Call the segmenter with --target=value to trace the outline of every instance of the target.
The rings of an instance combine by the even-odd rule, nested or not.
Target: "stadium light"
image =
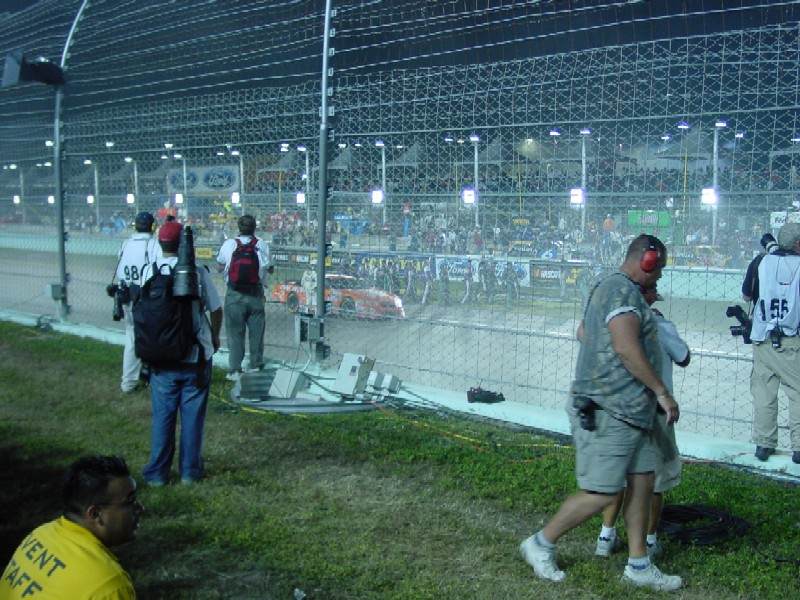
[[[665,133],[660,138],[661,140],[666,142],[667,141],[671,140],[671,136],[670,135]]]
[[[796,134],[794,134],[790,140],[791,142],[796,143],[800,142],[800,135]],[[13,164],[11,168],[14,168]]]
[[[737,139],[743,139],[745,135],[744,132],[736,132],[734,137]]]
[[[341,142],[337,144],[337,147],[340,149],[344,149],[348,146],[346,145],[348,144]]]
[[[383,140],[377,140],[375,143],[375,147],[380,148],[384,148],[385,146],[385,142],[384,144]]]
[[[126,196],[126,204],[131,205],[135,204],[135,195],[132,193],[127,193]]]
[[[371,191],[371,201],[373,205],[379,205],[383,204],[384,198],[384,191],[380,189],[376,189]]]
[[[54,195],[48,195],[47,199],[47,203],[51,205],[54,205],[55,203],[55,199]]]
[[[165,143],[164,144],[165,149],[169,150],[173,148],[174,146],[174,144],[169,142]]]
[[[549,131],[549,135],[552,137],[557,137],[561,135],[560,131],[558,129],[554,128]]]
[[[17,165],[15,164],[10,164],[9,167],[10,170],[15,170],[17,169]]]
[[[727,127],[727,122],[723,120],[717,120],[715,123],[715,127],[718,128],[723,128]]]
[[[463,204],[467,206],[471,206],[475,205],[476,201],[476,191],[472,188],[464,188],[461,193]]]
[[[579,132],[581,136],[587,136],[591,134],[591,130],[588,128],[581,128]]]
[[[48,147],[53,147],[54,143],[52,140],[46,140],[45,142],[45,146]]]
[[[13,195],[13,204],[17,205],[20,204],[21,200],[20,196],[18,195]]]
[[[14,86],[21,82],[38,82],[61,87],[65,82],[64,72],[61,67],[41,55],[29,63],[21,49],[10,51],[6,56],[2,77],[1,87]]]
[[[232,192],[230,197],[231,199],[231,203],[234,205],[238,205],[240,202],[240,193],[235,191],[233,192]]]
[[[105,143],[106,148],[110,148],[114,147],[115,143],[115,142],[111,140],[107,140]]]
[[[225,156],[225,152],[221,150],[219,150],[216,152],[216,156],[222,157]]]
[[[701,194],[701,204],[709,206],[716,206],[718,201],[718,194],[714,188],[703,188]]]
[[[229,151],[231,156],[237,157],[241,156],[240,150],[234,149]]]
[[[689,129],[690,125],[685,121],[681,121],[677,123],[677,128],[684,131]]]
[[[446,143],[450,143],[454,142],[454,138],[450,136],[446,136],[445,135],[444,140]]]
[[[94,204],[95,200],[95,196],[91,194],[90,194],[86,196],[87,204],[91,205]]]
[[[570,191],[570,203],[571,205],[579,207],[584,205],[584,190],[581,188],[572,188]]]
[[[183,204],[184,198],[183,194],[179,192],[175,194],[174,199],[176,204]]]
[[[476,134],[471,134],[468,139],[469,139],[469,141],[473,143],[477,143],[480,141],[480,137]]]
[[[44,167],[52,167],[52,162],[50,161],[45,161],[43,164]]]
[[[358,142],[355,142],[353,147],[360,148],[362,147],[362,143]]]
[[[163,154],[159,157],[163,160],[168,160],[169,158],[169,156],[165,154]]]
[[[305,192],[300,191],[296,193],[296,203],[299,205],[305,205],[306,201],[306,196]]]

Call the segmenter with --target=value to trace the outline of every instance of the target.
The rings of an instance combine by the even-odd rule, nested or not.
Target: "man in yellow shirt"
[[[108,548],[128,542],[134,538],[143,509],[136,496],[136,485],[124,460],[117,457],[91,456],[80,459],[71,465],[66,474],[62,495],[64,515],[37,528],[22,541],[0,578],[0,600],[19,600],[28,598],[47,600],[134,600],[135,592],[131,579]]]

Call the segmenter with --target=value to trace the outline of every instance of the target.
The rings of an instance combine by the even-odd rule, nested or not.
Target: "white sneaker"
[[[596,556],[607,557],[616,552],[620,549],[621,543],[617,536],[607,537],[598,536],[596,544],[595,554]]]
[[[638,587],[646,587],[656,591],[675,591],[682,587],[682,577],[675,575],[667,575],[662,573],[655,565],[651,564],[648,568],[641,570],[633,569],[630,565],[626,565],[622,578],[623,581]]]
[[[520,552],[523,558],[533,569],[536,575],[540,578],[556,582],[562,582],[565,578],[565,573],[558,569],[555,559],[555,549],[549,549],[544,547],[537,543],[534,536],[530,536],[521,543],[519,547]]]
[[[664,550],[660,542],[658,541],[651,543],[647,543],[646,548],[648,556],[651,560],[660,556],[663,555]]]

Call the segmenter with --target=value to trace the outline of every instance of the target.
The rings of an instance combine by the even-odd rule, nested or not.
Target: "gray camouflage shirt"
[[[578,356],[575,377],[571,387],[571,395],[587,396],[613,416],[640,428],[651,429],[656,409],[656,401],[653,393],[627,370],[613,348],[608,325],[613,318],[622,314],[633,313],[639,318],[640,326],[639,338],[648,360],[658,374],[661,370],[661,355],[657,335],[657,323],[637,284],[620,271],[604,278],[593,290],[584,312],[584,334]]]

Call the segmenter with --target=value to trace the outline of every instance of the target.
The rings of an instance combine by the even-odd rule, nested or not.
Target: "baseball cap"
[[[154,221],[154,217],[151,213],[146,211],[142,211],[137,214],[134,220],[134,225],[136,230],[140,232],[147,232],[151,231]]]
[[[181,233],[183,226],[176,221],[165,222],[159,229],[158,236],[159,242],[168,242],[175,243],[179,242]]]
[[[792,250],[796,241],[800,240],[800,223],[787,223],[782,226],[778,233],[778,243],[781,249],[786,250]]]

